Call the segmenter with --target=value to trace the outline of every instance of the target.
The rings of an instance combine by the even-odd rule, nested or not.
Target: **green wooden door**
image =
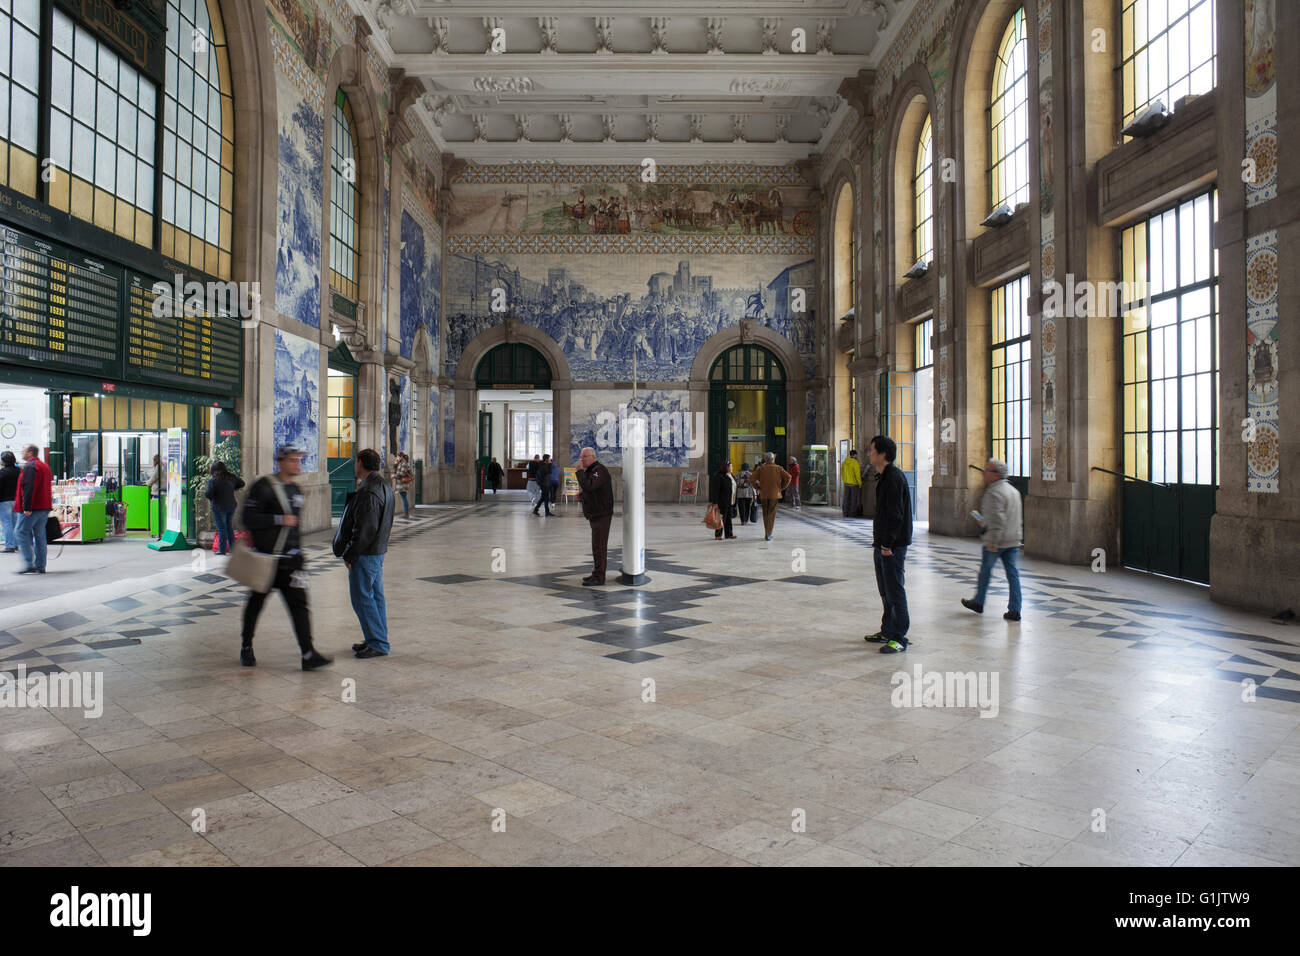
[[[1124,480],[1121,503],[1121,560],[1124,566],[1201,583],[1209,584],[1209,532],[1216,505],[1216,489],[1213,485],[1185,484],[1159,485],[1136,480]]]
[[[781,388],[770,388],[765,391],[765,407],[767,450],[775,454],[777,463],[784,468],[788,463],[787,424],[787,410],[786,391]]]

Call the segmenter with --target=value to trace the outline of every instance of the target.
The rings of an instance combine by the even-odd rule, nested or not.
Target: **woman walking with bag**
[[[243,488],[245,484],[242,479],[230,473],[222,461],[214,461],[210,468],[210,480],[204,495],[210,502],[219,541],[219,555],[227,555],[234,542],[233,517],[236,507],[234,492]]]
[[[737,497],[740,521],[742,527],[754,518],[754,503],[755,493],[751,478],[752,474],[748,463],[742,463],[740,472],[737,478]]]
[[[394,467],[395,489],[400,496],[404,507],[404,520],[410,520],[410,505],[408,495],[408,488],[414,479],[414,471],[409,457],[403,452],[397,452]]]
[[[735,511],[735,503],[737,499],[737,483],[731,471],[732,467],[730,460],[724,460],[718,473],[713,476],[710,492],[710,502],[718,507],[723,526],[715,531],[715,539],[721,539],[725,536],[726,540],[738,537],[733,533],[732,521]]]

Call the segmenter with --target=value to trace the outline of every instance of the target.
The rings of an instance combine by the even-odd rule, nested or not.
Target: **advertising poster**
[[[576,467],[565,467],[563,470],[563,493],[566,497],[579,495],[580,489],[576,476]]]
[[[182,508],[184,445],[184,428],[168,428],[166,446],[167,452],[167,512],[166,525],[167,529],[183,533]]]

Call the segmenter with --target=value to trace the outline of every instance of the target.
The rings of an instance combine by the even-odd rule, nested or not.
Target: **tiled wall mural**
[[[323,131],[323,90],[314,75],[300,70],[291,73],[277,68],[277,103],[279,117],[277,221],[276,308],[280,313],[314,328],[320,328]],[[272,32],[273,44],[277,46],[277,67],[285,60],[292,62],[292,53],[286,50],[286,42],[278,33]]]
[[[448,466],[453,466],[455,462],[455,392],[447,388],[443,401],[443,465]]]
[[[441,422],[440,415],[440,395],[437,387],[431,387],[428,393],[428,431],[427,452],[425,460],[430,468],[438,465],[440,458],[440,446],[438,440]]]
[[[401,416],[398,431],[398,450],[404,451],[414,460],[417,456],[411,444],[412,421],[411,417],[412,405],[412,383],[409,376],[401,376],[401,396],[400,400]]]
[[[1247,492],[1280,493],[1279,358],[1279,323],[1278,302],[1279,254],[1277,230],[1272,230],[1247,238],[1246,258],[1247,372],[1247,414],[1255,424],[1255,439],[1247,445]],[[1276,198],[1279,152],[1275,58],[1275,0],[1245,0],[1245,84],[1246,156],[1254,160],[1254,180],[1245,184],[1246,207],[1256,207]]]
[[[540,182],[510,186],[461,184],[455,188],[450,225],[451,231],[469,235],[509,235],[532,234],[571,235],[811,235],[815,226],[807,188],[766,184],[646,183],[638,182],[606,183]]]
[[[1054,147],[1053,121],[1052,30],[1052,0],[1038,0],[1037,41],[1039,56],[1040,181],[1039,198],[1040,228],[1040,287],[1054,278],[1056,261],[1053,168]],[[1041,448],[1041,478],[1045,481],[1055,481],[1059,453],[1055,393],[1057,337],[1056,317],[1044,311],[1041,317],[1041,392],[1040,396]]]
[[[688,462],[694,422],[690,413],[690,398],[687,390],[639,390],[634,403],[631,390],[575,390],[572,394],[570,460],[576,462],[583,447],[595,448],[599,461],[609,466],[622,466],[624,439],[619,421],[626,405],[628,414],[635,413],[647,417],[645,463],[647,467],[685,467]]]
[[[415,217],[405,208],[401,214],[400,279],[400,355],[411,359],[417,330],[425,328],[434,352],[431,358],[438,369],[441,320],[441,234],[434,222],[417,210]]]
[[[309,474],[319,468],[320,375],[321,361],[319,343],[276,329],[275,333],[273,433],[275,446],[293,445],[305,451],[302,471]]]
[[[812,260],[785,256],[498,256],[451,254],[445,259],[448,324],[448,374],[453,374],[466,345],[481,332],[504,321],[505,312],[492,312],[493,289],[504,289],[509,313],[552,336],[566,356],[575,381],[631,381],[635,356],[637,381],[685,382],[700,346],[714,335],[748,317],[788,338],[805,359],[805,371],[810,374],[814,357],[813,326],[815,279]],[[806,287],[806,308],[802,313],[792,313],[790,287]]]

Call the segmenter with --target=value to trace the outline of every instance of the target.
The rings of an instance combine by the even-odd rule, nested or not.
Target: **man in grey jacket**
[[[1021,593],[1017,559],[1018,551],[1022,543],[1023,513],[1021,496],[1018,490],[1006,480],[1007,469],[1004,462],[990,458],[985,464],[983,475],[986,487],[981,502],[981,511],[976,513],[982,528],[981,534],[983,549],[975,599],[961,599],[962,606],[981,614],[993,567],[1000,558],[1004,566],[1009,586],[1009,607],[1003,618],[1012,621],[1020,621]]]

